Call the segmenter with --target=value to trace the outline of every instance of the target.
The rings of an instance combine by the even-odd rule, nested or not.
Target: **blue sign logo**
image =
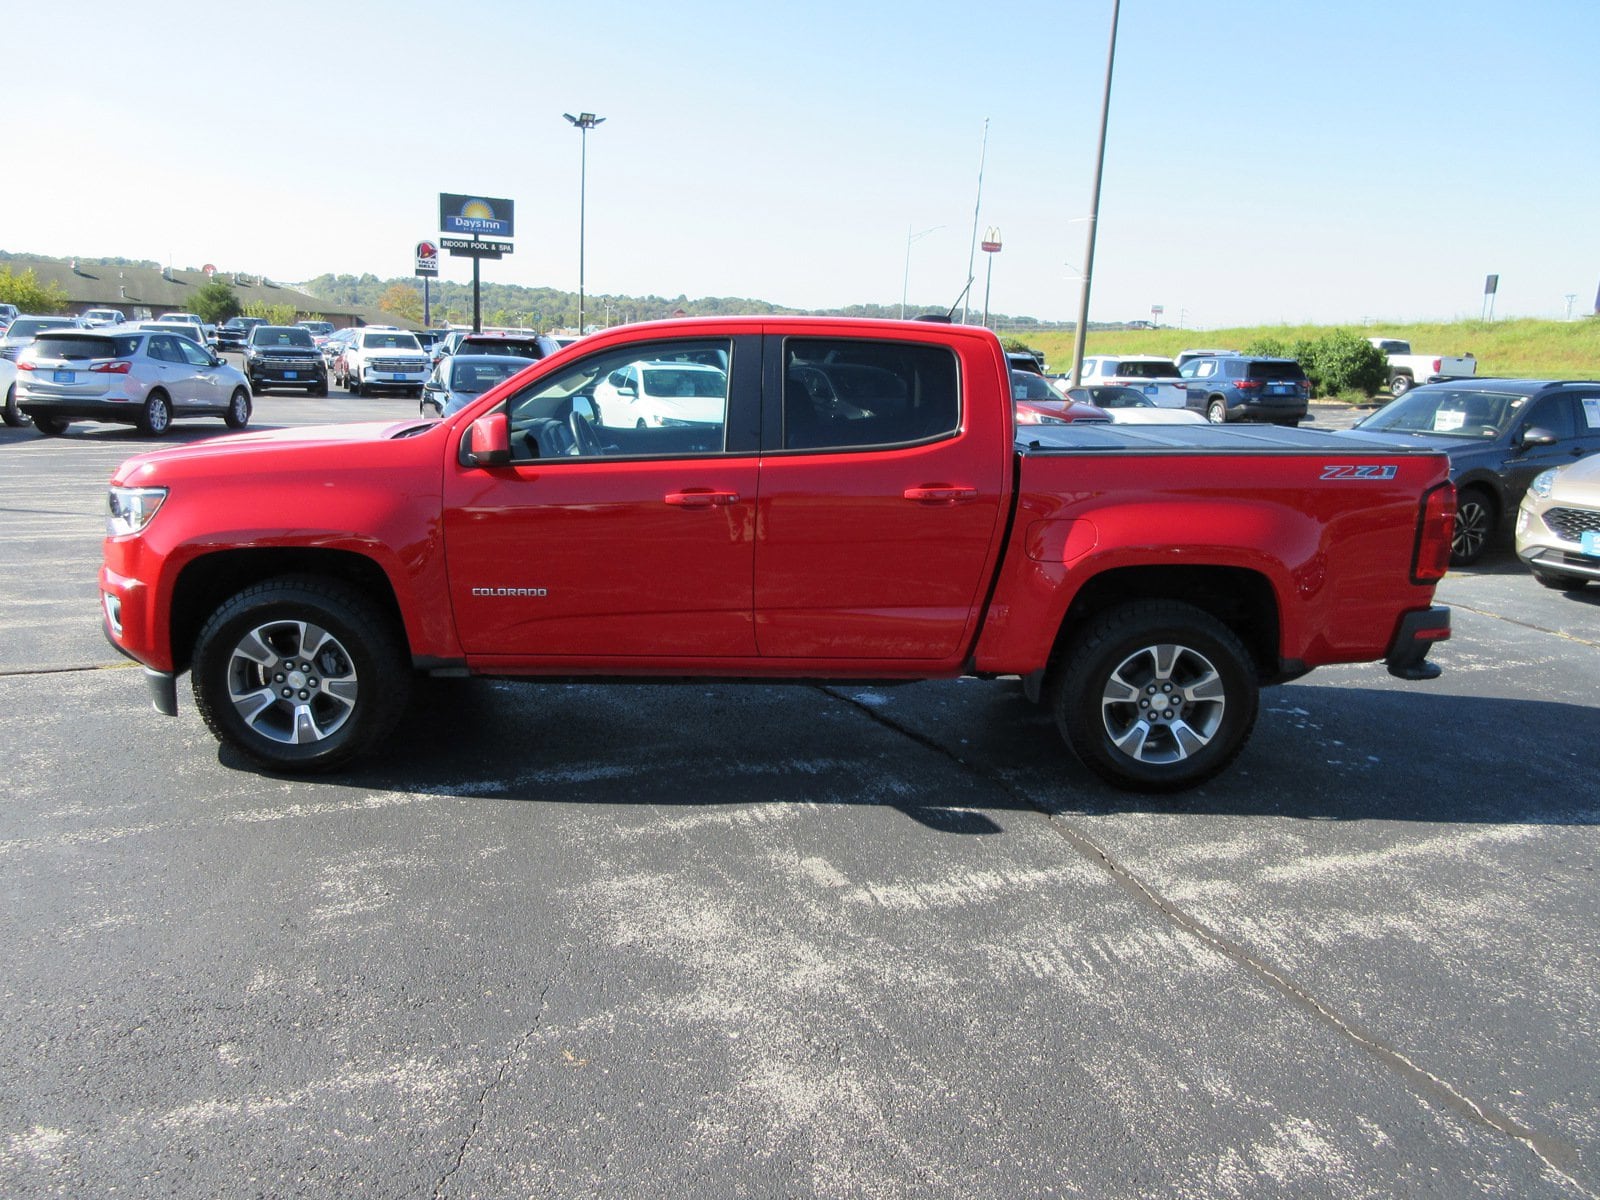
[[[440,223],[442,232],[468,235],[475,238],[510,238],[514,236],[514,203],[508,199],[450,194],[440,194]]]

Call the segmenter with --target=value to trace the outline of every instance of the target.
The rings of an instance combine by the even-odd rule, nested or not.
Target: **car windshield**
[[[300,328],[278,327],[258,327],[252,331],[250,339],[253,346],[304,348],[312,348],[313,344],[309,331]]]
[[[1059,401],[1063,398],[1044,377],[1029,372],[1013,370],[1011,373],[1013,398],[1034,401]]]
[[[1175,377],[1179,374],[1174,363],[1168,360],[1125,361],[1120,362],[1113,373],[1126,378],[1145,378],[1149,379]]]
[[[454,360],[449,386],[452,391],[461,393],[480,394],[520,371],[533,360],[508,356],[503,356],[490,361],[468,361]]]
[[[1297,360],[1267,360],[1248,363],[1247,377],[1253,380],[1299,381],[1305,378],[1305,374]]]
[[[73,323],[68,320],[41,318],[18,318],[7,329],[6,336],[19,338],[36,336],[40,330],[63,327]]]
[[[1465,438],[1494,438],[1507,431],[1529,402],[1527,396],[1476,389],[1434,385],[1415,389],[1359,423],[1358,428],[1365,430]]]
[[[420,347],[415,338],[406,333],[371,333],[366,336],[363,344],[366,349],[384,349],[420,351]]]
[[[1067,393],[1069,398],[1085,403],[1108,409],[1129,408],[1147,408],[1156,407],[1153,401],[1134,389],[1117,387],[1103,387],[1081,388],[1070,389]]]
[[[42,336],[33,343],[36,358],[82,361],[130,356],[136,352],[139,338],[132,336],[106,337],[60,334]]]
[[[652,396],[671,397],[724,398],[726,394],[726,378],[722,372],[714,368],[699,369],[673,368],[646,368],[643,373],[645,393]]]

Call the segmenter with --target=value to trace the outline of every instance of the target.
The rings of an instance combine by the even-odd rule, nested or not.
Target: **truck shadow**
[[[1342,821],[1373,820],[1449,823],[1597,824],[1600,816],[1584,749],[1600,743],[1600,709],[1579,703],[1450,695],[1403,688],[1290,685],[1265,691],[1253,739],[1230,769],[1198,789],[1167,796],[1120,792],[1091,775],[1063,745],[1047,712],[1027,702],[1013,682],[948,681],[892,688],[735,685],[545,685],[467,680],[423,685],[399,731],[382,752],[330,783],[494,800],[660,806],[875,805],[893,808],[932,830],[966,835],[1003,833],[1007,814],[1209,813]]]

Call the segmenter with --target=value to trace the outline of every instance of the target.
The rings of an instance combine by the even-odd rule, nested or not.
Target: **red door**
[[[925,346],[827,338],[771,338],[766,353],[768,391],[781,390],[783,435],[775,451],[763,460],[755,565],[756,640],[763,657],[886,662],[957,662],[970,642],[999,541],[1010,420],[966,422],[962,407],[981,400],[960,395],[958,357],[946,344]],[[769,425],[779,423],[775,406],[768,405]]]

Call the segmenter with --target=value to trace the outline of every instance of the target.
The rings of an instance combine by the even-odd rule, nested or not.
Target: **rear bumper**
[[[1427,653],[1435,643],[1449,638],[1451,633],[1451,617],[1449,607],[1435,605],[1425,610],[1417,610],[1404,614],[1385,658],[1385,664],[1389,672],[1399,678],[1416,681],[1436,679],[1442,672],[1439,665],[1425,661]]]

